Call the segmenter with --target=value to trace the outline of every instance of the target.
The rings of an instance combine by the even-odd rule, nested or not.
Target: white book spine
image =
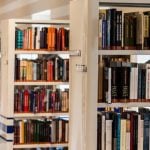
[[[126,150],[130,150],[130,132],[127,132],[126,135]]]
[[[106,143],[105,144],[106,150],[112,150],[112,120],[106,120]]]

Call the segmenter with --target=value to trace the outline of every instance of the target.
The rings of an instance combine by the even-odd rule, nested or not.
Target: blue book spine
[[[21,30],[16,30],[16,31],[15,35],[16,33],[15,38],[16,38],[15,41],[15,47],[19,49],[22,49],[23,47],[23,31]]]
[[[120,136],[121,122],[121,115],[119,114],[117,114],[117,146],[116,150],[120,150]]]
[[[102,20],[102,49],[106,49],[107,43],[107,21],[106,20]]]

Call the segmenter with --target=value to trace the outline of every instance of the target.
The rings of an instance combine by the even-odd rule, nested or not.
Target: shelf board
[[[16,81],[15,80],[14,85],[18,86],[17,85],[19,86],[24,85],[32,85],[39,86],[42,85],[40,86],[45,85],[69,85],[69,82],[55,82],[41,81],[30,81],[32,82],[28,81],[30,82],[26,81]]]
[[[57,113],[16,113],[14,114],[14,118],[30,118],[45,117],[58,117],[62,116],[69,117],[69,113],[68,112],[64,113],[66,112],[59,112]]]
[[[111,104],[105,103],[97,103],[97,107],[150,107],[150,102],[132,102],[128,103],[109,103]]]
[[[41,50],[26,50],[16,49],[15,52],[15,54],[41,54],[50,55],[54,55],[55,54],[56,55],[63,54],[75,56],[80,56],[81,54],[80,50],[76,50],[62,51],[55,51]]]
[[[150,50],[98,50],[98,55],[150,55]]]
[[[109,0],[100,0],[99,2],[99,6],[102,7],[102,6],[109,7],[132,7],[143,8],[141,7],[145,8],[149,8],[150,6],[149,2],[148,4],[146,0],[137,2],[133,1],[134,2],[126,0],[122,1],[121,2],[117,0],[113,0],[113,2]]]
[[[17,24],[43,24],[58,25],[69,25],[70,21],[68,20],[37,20],[23,19],[9,19],[15,22]]]
[[[24,148],[39,148],[37,147],[42,148],[56,147],[68,147],[68,143],[64,143],[54,144],[46,143],[42,143],[44,144],[17,144],[13,145],[13,148],[17,149]]]

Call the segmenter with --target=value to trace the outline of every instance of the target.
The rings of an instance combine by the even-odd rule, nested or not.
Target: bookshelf
[[[7,129],[1,128],[1,138],[3,138],[5,142],[0,144],[0,147],[6,150],[36,148],[64,147],[69,149],[70,123],[71,111],[70,105],[71,101],[70,94],[71,89],[70,82],[72,77],[70,63],[71,59],[81,55],[80,50],[69,50],[69,34],[68,29],[70,25],[69,21],[65,20],[40,21],[16,19],[11,19],[2,21],[2,38],[1,77],[1,118],[1,122]],[[55,32],[51,32],[48,38],[48,32],[46,35],[47,39],[46,44],[48,39],[54,42],[57,34],[57,39],[61,43],[57,45],[56,41],[55,45],[58,49],[41,47],[35,48],[38,44],[42,45],[40,37],[36,36],[39,32],[39,36],[44,33],[43,29],[52,30],[55,26]],[[41,65],[41,69],[44,69],[44,65],[42,61],[46,58],[46,79],[43,74],[44,74],[45,70],[41,70],[41,72],[37,72],[37,63],[34,69],[32,63],[36,63],[36,59],[41,60],[38,67]],[[51,61],[52,67],[49,73],[51,77],[48,80],[48,61]],[[28,138],[26,132],[30,126],[33,130],[27,132],[34,140],[29,140],[29,135]],[[59,132],[59,141],[56,141],[56,132]],[[47,133],[43,130],[43,134],[38,128],[42,130],[42,128],[48,131]],[[31,68],[27,68],[29,64],[27,63],[31,63]],[[28,78],[32,71],[32,77]],[[56,125],[60,127],[56,131]],[[34,128],[40,132],[36,133]],[[42,142],[39,138],[43,136]],[[23,60],[24,65],[20,66]],[[60,66],[62,74],[60,76]],[[52,46],[51,42],[48,46]],[[35,32],[36,28],[39,31]],[[22,39],[22,41],[15,41],[18,40]],[[19,65],[16,66],[19,60]],[[60,139],[65,138],[64,141]],[[37,135],[36,139],[33,138]],[[24,36],[21,36],[22,32]],[[38,80],[38,74],[40,75]],[[49,132],[51,129],[51,135]],[[22,132],[25,135],[21,135]],[[21,138],[23,141],[20,142]],[[25,37],[27,33],[27,37]]]
[[[146,2],[140,3],[140,1],[132,1],[132,2],[125,0],[120,2],[116,0],[112,2],[108,0],[99,0],[99,9],[101,9],[100,15],[99,28],[100,26],[99,32],[99,44],[99,48],[97,54],[100,63],[98,65],[99,70],[98,74],[99,80],[98,94],[97,111],[97,149],[114,149],[133,149],[144,149],[144,150],[149,148],[149,137],[150,135],[146,135],[146,124],[149,117],[149,109],[150,105],[148,96],[146,95],[150,92],[146,90],[149,88],[147,77],[149,77],[148,71],[148,67],[139,68],[141,64],[137,63],[137,56],[140,55],[143,57],[150,54],[150,48],[146,46],[146,24],[145,19],[147,14],[146,14],[149,10],[150,4]],[[127,67],[127,65],[123,65],[126,58],[130,64],[137,64],[138,73],[133,76],[133,65]],[[131,20],[135,22],[133,28],[128,26],[128,24]],[[140,17],[132,18],[133,12],[136,12]],[[137,36],[135,37],[130,36],[134,29],[132,28],[136,29],[134,32]],[[116,22],[113,22],[112,19],[116,15]],[[145,72],[145,77],[141,76],[141,72]],[[120,13],[122,14],[121,21],[119,17]],[[140,49],[138,46],[138,42],[141,43]],[[140,37],[140,42],[135,38]],[[145,67],[149,65],[148,63],[145,63]],[[121,86],[126,86],[126,89],[125,89]],[[133,99],[130,97],[135,96]],[[135,81],[133,86],[133,80]],[[105,14],[105,9],[106,11],[106,17]],[[141,20],[137,20],[140,18],[141,17]],[[121,61],[122,65],[119,64]],[[130,14],[132,16],[127,16]],[[121,22],[121,27],[119,27]],[[123,99],[126,101],[124,103]],[[119,43],[120,47],[118,48]],[[101,21],[101,17],[103,18]],[[136,18],[136,22],[134,19]],[[132,42],[136,42],[133,44]],[[124,81],[128,81],[125,83]],[[106,94],[105,92],[109,92]],[[102,96],[102,98],[98,99]]]
[[[9,24],[3,25],[6,32],[2,44],[9,40],[9,45],[5,45],[4,49],[9,49],[13,48],[13,56],[7,53],[7,50],[2,52],[3,64],[5,67],[9,62],[14,62],[14,55],[23,54],[35,54],[48,55],[49,53],[54,54],[58,54],[58,53],[71,55],[70,64],[70,76],[69,83],[61,82],[55,82],[51,83],[45,82],[25,82],[27,81],[20,82],[16,82],[8,76],[14,71],[12,65],[8,65],[9,67],[8,69],[2,68],[6,73],[1,77],[2,82],[5,87],[1,90],[2,94],[1,99],[5,99],[2,106],[2,110],[1,114],[5,115],[0,120],[7,120],[7,124],[11,126],[13,123],[12,118],[26,118],[26,115],[22,113],[14,114],[12,109],[13,103],[12,105],[13,100],[8,102],[9,98],[13,99],[13,94],[14,92],[12,87],[25,85],[28,86],[35,85],[40,86],[45,85],[47,86],[52,83],[52,85],[69,84],[70,91],[69,95],[71,100],[70,102],[69,113],[55,113],[54,115],[57,116],[61,115],[65,116],[69,116],[69,141],[68,145],[70,150],[86,150],[97,149],[97,107],[134,107],[132,106],[140,107],[145,107],[149,106],[149,102],[145,102],[143,103],[139,102],[121,103],[113,103],[109,104],[105,103],[97,103],[98,95],[98,87],[97,83],[98,77],[98,57],[104,55],[148,55],[150,54],[149,50],[131,50],[133,49],[125,50],[98,50],[98,13],[99,2],[96,0],[83,0],[81,1],[70,1],[70,49],[75,50],[77,49],[82,51],[69,51],[70,54],[67,51],[63,52],[49,52],[42,50],[28,51],[26,48],[24,51],[20,50],[14,50],[14,40],[10,39],[8,40],[8,37],[12,37],[14,34],[14,29],[8,31],[10,28]],[[100,6],[110,5],[114,7],[116,4],[125,6],[129,7],[134,5],[138,7],[149,7],[149,3],[145,0],[141,3],[138,1],[133,0],[132,5],[129,0],[124,0],[121,2],[117,0],[112,1],[104,0],[100,2]],[[36,147],[36,144],[31,145],[31,144],[26,145],[22,144],[13,146],[10,140],[10,144],[5,144],[3,149],[22,148]],[[16,23],[21,24],[49,24],[49,21],[35,21],[31,22],[30,20],[17,20]],[[40,117],[49,116],[54,117],[52,113],[38,113],[34,114],[32,113],[28,113],[27,116],[32,119]],[[6,84],[5,78],[9,78],[8,79],[9,84]],[[5,111],[6,106],[9,106],[8,111]],[[72,57],[72,54],[76,56],[81,56],[79,57]],[[39,147],[45,147],[45,144],[43,144]],[[11,87],[7,88],[7,85],[11,85]],[[54,21],[53,24],[59,24]],[[78,66],[82,67],[79,69],[76,67]],[[65,22],[63,25],[69,24]],[[3,89],[7,89],[8,93]],[[60,25],[63,22],[59,21]],[[47,145],[52,146],[51,143]],[[11,135],[11,139],[14,137]],[[86,69],[81,68],[85,67]]]
[[[124,2],[120,3],[116,1],[115,2],[105,1],[100,1],[99,4],[100,16],[105,18],[100,18],[100,20],[99,25],[101,29],[99,29],[99,37],[100,37],[99,41],[102,41],[98,43],[101,44],[98,51],[98,55],[100,59],[105,56],[110,56],[111,59],[116,59],[119,55],[121,59],[122,58],[126,56],[130,56],[130,60],[133,64],[133,62],[136,62],[137,56],[138,55],[142,55],[143,57],[150,54],[149,49],[144,49],[145,39],[145,31],[144,27],[145,23],[145,18],[147,14],[145,14],[145,12],[147,13],[148,11],[148,5],[150,4],[144,3],[136,3]],[[141,28],[137,28],[140,26],[135,26],[138,30],[135,31],[135,34],[139,35],[141,41],[139,42],[142,42],[141,48],[139,48],[139,47],[135,49],[132,47],[134,49],[130,49],[128,46],[126,49],[126,31],[125,33],[128,24],[125,21],[126,18],[129,13],[130,15],[130,12],[138,12],[141,18],[140,22],[139,23]],[[113,31],[113,23],[110,24],[111,28],[110,34],[107,33],[107,27],[105,31],[105,29],[104,27],[105,19],[109,19],[109,17],[104,15],[107,15],[110,13],[115,13],[112,11],[116,11],[116,17],[120,17],[119,16],[120,11],[122,14],[121,21],[121,25],[120,29],[121,29],[119,32],[119,22],[116,22],[116,29]],[[104,44],[106,44],[105,33],[106,32],[108,37],[114,32],[116,32],[118,31],[121,36],[120,46],[122,46],[117,49],[117,45],[114,49],[111,45],[112,49],[109,48],[108,44],[113,44],[112,41],[107,41],[107,45],[108,46],[104,47]],[[144,106],[148,105],[149,107],[149,103],[146,103],[141,101],[141,105],[138,99],[137,102],[133,103],[132,102],[126,103],[124,103],[117,105],[117,103],[113,104],[106,104],[106,106],[113,106],[114,108],[114,105],[119,106],[125,106],[123,107],[130,106]],[[103,103],[97,105],[100,106],[105,106],[105,104]],[[116,35],[115,39],[118,40],[119,36],[117,37]],[[139,19],[138,17],[137,21]],[[102,74],[98,75],[101,76],[101,75]],[[132,32],[134,31],[129,31]],[[101,36],[102,34],[102,38]]]

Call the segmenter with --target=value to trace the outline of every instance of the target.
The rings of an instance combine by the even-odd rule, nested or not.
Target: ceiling
[[[57,19],[55,18],[59,19],[68,18],[69,16],[69,0],[0,0],[0,20],[4,19],[17,18],[30,18],[32,14],[43,11],[47,10],[51,10],[51,17]]]

